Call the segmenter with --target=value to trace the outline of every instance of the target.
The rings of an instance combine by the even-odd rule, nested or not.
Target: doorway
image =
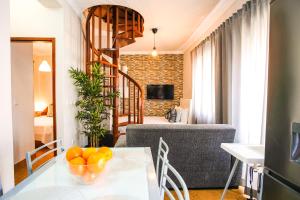
[[[11,39],[11,55],[12,77],[13,132],[14,144],[15,184],[17,184],[27,177],[27,170],[25,158],[25,153],[56,139],[56,132],[55,75],[55,38],[33,38],[15,37]],[[50,155],[40,160],[37,166],[55,155]],[[54,147],[49,146],[36,154],[38,155]]]

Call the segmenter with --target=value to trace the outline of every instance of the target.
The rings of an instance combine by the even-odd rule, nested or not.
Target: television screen
[[[162,85],[156,85],[150,84],[152,85],[147,85],[147,99],[153,99],[170,100],[174,99],[174,85],[170,85],[166,84]]]

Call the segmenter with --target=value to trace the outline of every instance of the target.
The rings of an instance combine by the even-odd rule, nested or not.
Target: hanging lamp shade
[[[154,37],[154,44],[153,48],[152,53],[151,53],[153,57],[156,57],[158,54],[156,49],[156,45],[155,42],[156,44],[155,37],[156,32],[157,34],[158,29],[156,28],[152,28],[152,32]]]
[[[51,72],[51,67],[46,60],[43,60],[39,66],[39,71],[42,72]]]
[[[154,47],[151,54],[152,54],[153,57],[156,57],[158,54],[156,48]]]

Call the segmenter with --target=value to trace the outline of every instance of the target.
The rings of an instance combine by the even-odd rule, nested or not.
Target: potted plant
[[[111,92],[106,89],[104,97],[104,87],[105,75],[102,70],[101,64],[96,63],[92,65],[92,71],[91,75],[86,74],[85,72],[78,69],[72,68],[69,71],[72,79],[74,79],[74,84],[76,87],[78,94],[78,99],[76,102],[76,106],[78,109],[77,113],[76,118],[81,124],[83,128],[82,133],[88,137],[89,142],[89,146],[98,147],[109,131],[105,125],[105,120],[110,120],[110,111],[112,108],[112,104],[106,102],[112,102],[113,98],[117,97],[119,92]]]

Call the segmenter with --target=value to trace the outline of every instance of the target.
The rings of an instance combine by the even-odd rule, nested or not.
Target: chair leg
[[[26,154],[26,158],[27,170],[28,176],[32,174],[32,167],[31,160],[31,156],[30,152],[27,152]]]

